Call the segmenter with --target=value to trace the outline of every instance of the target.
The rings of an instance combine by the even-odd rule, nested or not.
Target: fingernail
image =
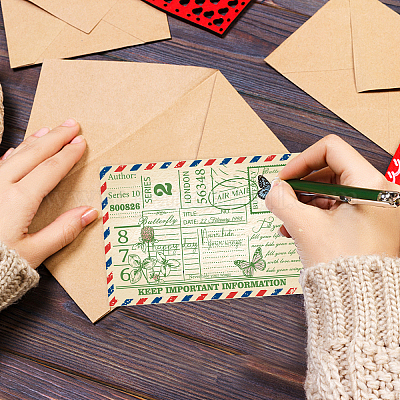
[[[282,225],[277,231],[278,235],[281,237],[287,237],[282,233],[281,229]]]
[[[67,119],[61,126],[70,127],[72,127],[76,125],[77,123],[75,119],[69,118],[71,119]]]
[[[274,187],[279,185],[281,181],[281,179],[277,177],[275,178],[271,181],[271,190]]]
[[[47,127],[43,127],[45,128],[42,128],[35,133],[32,135],[36,137],[41,137],[48,133],[50,130],[51,129]]]
[[[77,136],[70,142],[70,144],[74,144],[83,142],[84,141],[84,137],[81,135]]]
[[[9,148],[4,154],[1,158],[1,160],[5,160],[14,150],[14,148]]]
[[[95,220],[97,219],[99,214],[97,210],[93,208],[89,209],[81,216],[82,227],[85,227]]]

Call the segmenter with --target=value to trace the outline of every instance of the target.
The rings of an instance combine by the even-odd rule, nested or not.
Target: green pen
[[[394,191],[381,190],[339,185],[309,181],[297,179],[285,180],[293,189],[300,194],[328,198],[348,203],[349,204],[359,204],[386,207],[396,207],[400,206],[400,192]],[[265,198],[271,186],[269,182],[264,176],[260,175],[258,178],[258,184],[260,188],[258,194],[260,198]]]

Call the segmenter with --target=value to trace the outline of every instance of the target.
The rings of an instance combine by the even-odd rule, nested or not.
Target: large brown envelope
[[[74,117],[80,122],[88,147],[84,157],[50,195],[44,200],[32,225],[33,232],[48,224],[63,212],[73,207],[87,204],[101,210],[99,175],[100,167],[110,164],[181,160],[214,157],[283,153],[288,151],[235,90],[219,71],[205,68],[154,64],[92,61],[46,60],[43,65],[30,120],[27,130],[27,135],[44,126],[57,126],[68,117]],[[98,220],[86,229],[72,244],[47,260],[45,265],[90,319],[95,322],[110,310],[108,305],[102,221]]]
[[[67,58],[155,41],[171,38],[166,14],[161,12],[139,0],[117,0],[89,33],[83,31],[58,18],[27,0],[2,0],[1,3],[7,39],[10,62],[12,68],[41,63],[45,58]],[[87,0],[82,0],[83,4]]]
[[[270,65],[329,109],[391,154],[395,152],[400,142],[400,72],[398,66],[400,62],[400,16],[377,0],[331,0],[323,7],[269,56],[264,60]]]

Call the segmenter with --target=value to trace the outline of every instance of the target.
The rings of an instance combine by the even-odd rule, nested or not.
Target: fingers
[[[73,241],[85,227],[98,218],[98,211],[90,207],[84,206],[70,210],[63,214],[48,226],[37,232],[28,236],[25,245],[20,252],[21,256],[25,258],[34,269],[46,259]],[[30,251],[26,256],[23,251]]]
[[[3,155],[0,159],[2,161],[6,160],[11,154],[15,149],[13,148],[9,148]]]
[[[40,137],[45,135],[46,134],[50,131],[50,128],[45,127],[43,128],[42,128],[30,136],[25,139],[12,153],[14,155],[18,153],[20,151],[28,146],[35,140]]]
[[[31,143],[36,139],[39,137],[43,136],[49,132],[51,128],[44,127],[27,138],[16,148],[9,148],[6,152],[0,159],[2,161],[6,160],[11,154],[15,154],[19,151],[24,148]]]
[[[311,173],[312,171],[319,170],[328,166],[337,175],[342,178],[341,181],[343,184],[345,179],[351,176],[353,180],[363,179],[370,174],[380,173],[354,149],[344,141],[335,135],[330,135],[316,143],[307,149],[292,160],[283,168],[279,174],[280,179],[288,179],[304,177]]]
[[[51,128],[44,127],[27,138],[16,148],[12,148],[8,149],[4,155],[0,158],[2,161],[6,160],[11,154],[15,154],[27,146],[39,137],[43,136],[49,132]]]
[[[32,199],[36,199],[39,205],[43,198],[52,190],[80,159],[84,153],[86,146],[86,142],[81,135],[75,137],[70,143],[66,145],[57,153],[41,163],[17,183],[17,185],[22,185],[28,192],[32,193]]]
[[[74,119],[69,119],[62,125],[50,131],[48,128],[43,128],[28,138],[9,155],[6,162],[2,163],[1,169],[2,171],[2,176],[5,176],[9,182],[14,183],[19,181],[41,163],[54,155],[75,138],[79,132],[80,126]]]
[[[304,177],[303,179],[308,181],[319,182],[334,184],[339,184],[338,176],[328,167],[326,167],[311,173]]]
[[[309,224],[311,220],[318,217],[320,211],[318,208],[301,203],[297,198],[295,193],[288,183],[284,181],[277,180],[273,181],[271,189],[266,197],[266,205],[269,211],[270,211],[278,218],[282,221],[289,236],[293,236],[299,229],[304,230]]]
[[[303,203],[307,204],[307,205],[316,207],[327,210],[332,210],[338,207],[341,203],[341,202],[330,198],[326,198],[321,196],[309,195],[305,195],[301,194],[299,195],[298,196],[298,200]]]

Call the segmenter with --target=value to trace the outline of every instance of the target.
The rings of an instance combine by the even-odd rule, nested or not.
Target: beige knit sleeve
[[[328,264],[321,264],[303,271],[300,279],[304,292],[308,326],[308,369],[305,387],[308,399],[346,399],[363,400],[381,399],[400,400],[400,259],[383,258],[378,256],[366,256],[340,259]]]
[[[39,275],[35,270],[31,268],[27,262],[23,259],[13,250],[9,250],[4,244],[0,242],[0,311],[23,296],[29,289],[37,285],[39,279]]]

